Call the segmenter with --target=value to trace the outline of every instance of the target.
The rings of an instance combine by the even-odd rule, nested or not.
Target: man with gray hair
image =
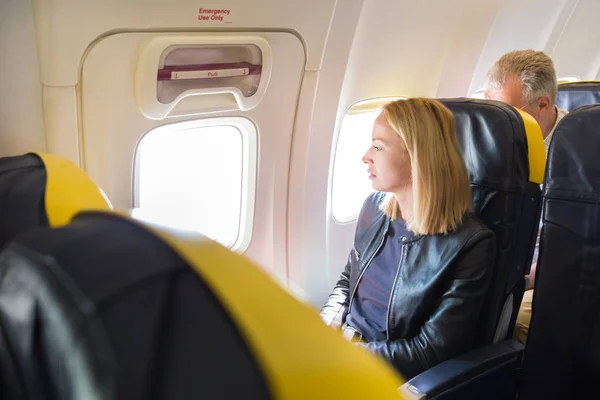
[[[557,90],[557,79],[552,59],[542,52],[529,49],[513,51],[505,54],[494,64],[487,74],[485,84],[485,98],[505,102],[530,114],[538,122],[543,134],[545,146],[547,152],[554,129],[562,117],[568,113],[564,110],[558,109],[555,105]]]
[[[552,59],[542,52],[529,49],[509,52],[502,56],[492,67],[487,74],[485,84],[485,98],[505,102],[530,114],[538,123],[541,129],[544,140],[544,144],[547,152],[555,129],[561,119],[566,115],[567,111],[560,109],[555,106],[557,91],[557,81],[556,74]],[[526,342],[531,316],[532,301],[539,247],[539,232],[529,276],[529,283],[522,301],[515,329],[515,338],[522,343]]]

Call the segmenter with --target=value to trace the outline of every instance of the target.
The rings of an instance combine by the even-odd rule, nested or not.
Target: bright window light
[[[135,170],[136,208],[133,213],[134,217],[173,228],[197,231],[227,247],[239,245],[242,229],[248,226],[248,204],[253,205],[253,199],[249,202],[249,176],[254,181],[254,170],[249,171],[255,163],[255,156],[250,149],[256,147],[255,141],[249,140],[248,125],[253,128],[252,124],[230,124],[213,119],[213,126],[199,121],[169,125],[157,128],[144,136],[138,145]]]

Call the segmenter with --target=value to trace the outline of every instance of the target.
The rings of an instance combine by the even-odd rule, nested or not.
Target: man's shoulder
[[[556,123],[557,125],[559,121],[568,114],[568,111],[557,107],[557,119]]]
[[[553,135],[555,130],[557,127],[559,123],[568,113],[568,111],[555,106],[555,107],[557,111],[557,115],[556,120],[552,129],[549,134],[544,140],[545,145],[546,147],[546,151],[548,151],[548,148]]]

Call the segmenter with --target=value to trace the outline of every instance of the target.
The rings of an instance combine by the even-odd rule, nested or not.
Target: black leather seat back
[[[77,166],[67,159],[58,155],[43,153],[30,153],[22,155],[0,158],[0,249],[9,241],[18,234],[36,226],[59,226],[64,224],[78,212],[87,209],[107,210],[111,208],[108,200],[90,178]]]
[[[4,345],[2,361],[0,370],[4,399],[20,399],[17,394],[34,390],[40,395],[31,399],[83,400],[77,385],[87,385],[101,399],[140,399],[233,398],[270,399],[269,391],[255,361],[224,310],[192,269],[165,244],[149,233],[124,220],[98,219],[76,222],[54,232],[48,229],[33,229],[18,237],[0,256],[0,269],[4,278],[0,282],[0,321]],[[31,306],[20,310],[18,321],[12,313],[20,294],[21,301]],[[224,381],[223,377],[231,377],[231,382]]]
[[[540,196],[540,185],[545,159],[541,134],[538,126],[536,132],[530,132],[531,140],[537,140],[534,154],[530,154],[527,128],[520,113],[512,107],[504,103],[494,101],[466,99],[447,99],[442,101],[454,114],[459,142],[469,175],[473,198],[474,211],[488,227],[494,231],[497,241],[497,251],[491,287],[482,312],[481,327],[477,335],[480,339],[480,345],[503,339],[511,335],[524,288],[524,275],[529,271],[538,227],[541,203]],[[530,172],[530,162],[537,173],[537,179]],[[500,334],[495,333],[499,327]]]
[[[0,158],[0,248],[19,233],[36,226],[49,226],[45,205],[44,196],[46,188],[46,171],[42,160],[33,153],[24,155]]]
[[[584,82],[578,82],[559,84],[558,89],[556,104],[558,107],[568,111],[571,111],[579,107],[586,105],[596,104],[600,103],[600,81],[586,81]]]
[[[589,105],[577,109],[562,119],[555,132],[548,154],[548,164],[543,192],[543,224],[530,328],[524,357],[521,399],[534,399],[599,398],[599,392],[596,380],[600,374],[600,161],[600,105]]]

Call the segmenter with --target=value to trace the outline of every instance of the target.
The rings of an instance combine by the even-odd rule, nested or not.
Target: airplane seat
[[[424,398],[448,399],[453,398],[467,398],[485,386],[494,384],[492,379],[483,383],[475,378],[490,367],[505,365],[495,373],[513,375],[520,358],[514,354],[515,344],[502,342],[511,338],[520,304],[526,285],[525,276],[529,273],[538,230],[541,207],[541,188],[546,160],[541,130],[532,117],[502,102],[470,99],[441,99],[442,103],[451,110],[455,118],[458,139],[471,184],[474,213],[495,233],[497,244],[495,263],[490,288],[481,310],[480,326],[476,332],[473,352],[442,363],[410,380],[403,389]],[[515,387],[496,387],[495,395],[514,393]],[[455,392],[456,386],[462,386],[461,391]],[[495,343],[499,343],[496,347],[485,348]]]
[[[503,103],[486,100],[450,99],[441,101],[454,114],[459,145],[469,174],[473,199],[473,212],[496,234],[497,250],[493,277],[488,296],[484,304],[480,329],[477,333],[478,345],[490,344],[510,337],[524,289],[524,275],[529,271],[539,224],[541,205],[541,185],[546,161],[541,130],[533,118]]]
[[[532,319],[523,359],[522,384],[519,393],[519,400],[537,399],[598,398],[600,394],[596,380],[600,373],[600,166],[597,159],[600,152],[600,104],[580,107],[563,118],[557,127],[548,155],[548,163],[543,191],[543,224],[540,242],[540,249],[532,311]]]
[[[87,212],[77,215],[72,222],[58,229],[34,228],[18,236],[0,255],[0,394],[4,400],[23,399],[124,399],[194,399],[198,398],[291,399],[337,398],[352,399],[397,399],[401,379],[387,363],[348,342],[332,329],[323,325],[316,311],[291,296],[264,272],[239,255],[202,236],[189,232],[178,233],[107,212]]]
[[[63,157],[51,154],[41,153],[29,153],[23,155],[4,157],[0,158],[0,248],[19,233],[36,226],[59,226],[65,223],[78,211],[89,208],[110,209],[110,204],[101,191],[79,167]]]
[[[561,108],[570,112],[579,107],[586,105],[596,104],[600,103],[600,81],[580,81],[576,82],[562,83],[558,85],[558,89],[556,103],[557,107]]]

